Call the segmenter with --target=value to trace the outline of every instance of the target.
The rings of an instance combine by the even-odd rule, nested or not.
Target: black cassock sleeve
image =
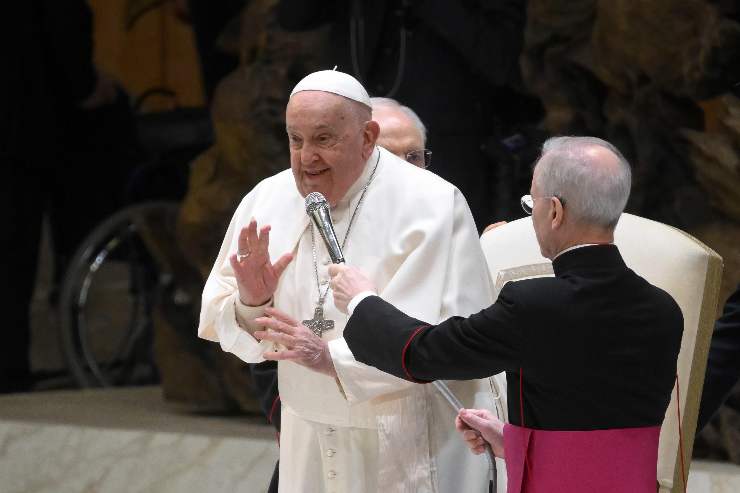
[[[377,296],[368,297],[357,305],[344,331],[344,337],[356,360],[406,380],[422,383],[440,379],[454,379],[458,380],[482,378],[507,370],[518,369],[521,365],[522,356],[520,351],[522,336],[517,317],[517,308],[506,285],[495,304],[467,318],[453,317],[433,326],[408,316]]]

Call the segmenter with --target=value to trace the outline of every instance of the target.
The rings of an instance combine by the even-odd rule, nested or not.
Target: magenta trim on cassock
[[[508,483],[507,493],[655,493],[657,481],[657,460],[660,426],[587,431],[557,431],[539,430],[506,424],[504,428],[504,444]]]

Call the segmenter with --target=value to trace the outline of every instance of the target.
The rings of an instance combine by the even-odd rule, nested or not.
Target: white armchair
[[[615,242],[628,266],[650,282],[671,294],[681,308],[684,318],[684,331],[678,363],[681,421],[685,473],[688,474],[709,345],[716,314],[722,269],[722,258],[698,240],[675,228],[631,214],[623,214],[615,231]],[[506,281],[553,275],[551,262],[540,254],[530,217],[514,221],[485,233],[481,239],[496,297]],[[683,491],[679,450],[679,432],[675,389],[661,430],[657,476],[661,493]]]

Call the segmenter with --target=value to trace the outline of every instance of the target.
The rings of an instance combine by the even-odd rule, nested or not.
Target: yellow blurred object
[[[125,7],[125,25],[127,30],[129,30],[135,25],[139,18],[149,11],[159,7],[164,3],[164,0],[127,0]]]
[[[178,19],[172,2],[157,0],[89,0],[94,16],[95,62],[101,70],[113,76],[134,99],[152,88],[165,88],[175,93],[175,100],[168,97],[149,98],[142,109],[146,111],[160,111],[170,109],[175,105],[188,107],[204,105],[204,100],[199,60],[191,27]]]

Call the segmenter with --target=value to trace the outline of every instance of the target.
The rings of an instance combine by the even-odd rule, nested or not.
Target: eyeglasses
[[[408,152],[405,156],[405,160],[412,164],[420,167],[425,169],[430,167],[431,161],[432,151],[425,149],[421,149]]]
[[[565,200],[557,195],[551,196],[536,197],[536,198],[528,194],[521,197],[520,202],[522,208],[526,214],[531,215],[533,210],[534,204],[534,199],[551,198],[556,198],[560,201],[563,206],[565,206]]]

